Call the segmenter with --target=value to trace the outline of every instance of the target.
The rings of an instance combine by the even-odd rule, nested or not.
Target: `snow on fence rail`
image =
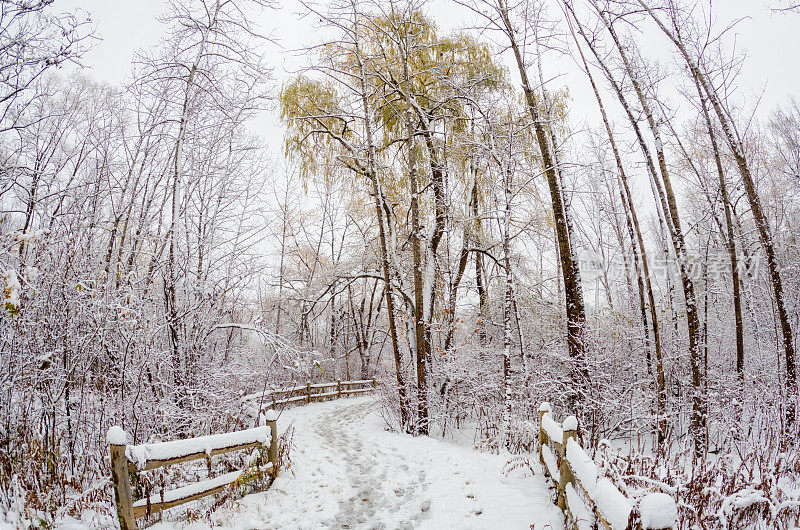
[[[270,473],[273,477],[277,472],[278,449],[277,414],[267,413],[266,425],[246,430],[153,444],[126,445],[127,436],[121,428],[116,426],[108,430],[107,440],[110,447],[113,482],[119,522],[121,530],[134,530],[138,528],[136,519],[220,492],[232,484],[241,485]],[[131,485],[131,475],[136,476],[139,472],[203,458],[208,459],[216,455],[247,449],[260,449],[245,468],[202,481],[190,484],[134,501]],[[262,462],[262,449],[267,449],[267,463]]]
[[[244,397],[242,401],[251,401],[259,403],[258,408],[266,407],[275,408],[281,405],[303,402],[307,404],[312,402],[323,401],[329,398],[338,398],[372,392],[376,389],[376,379],[369,380],[337,381],[326,383],[313,383],[309,382],[305,385],[301,385],[289,388],[269,390],[263,393],[255,393]]]
[[[600,476],[597,465],[580,445],[577,439],[577,419],[570,415],[560,426],[553,418],[549,404],[544,401],[539,408],[540,427],[539,442],[539,456],[546,475],[550,477],[557,489],[557,504],[564,512],[571,527],[580,530],[590,530],[595,527],[595,519],[600,527],[606,530],[627,530],[634,505],[608,478]],[[670,530],[676,525],[677,509],[674,499],[662,493],[649,493],[639,503],[641,527],[647,530]]]

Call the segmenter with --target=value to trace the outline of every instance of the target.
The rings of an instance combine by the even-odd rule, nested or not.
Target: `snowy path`
[[[232,507],[220,509],[212,515],[215,528],[258,529],[385,529],[407,528],[436,529],[563,529],[563,517],[549,500],[544,478],[516,473],[509,477],[503,473],[505,458],[422,437],[417,438],[386,432],[376,404],[370,396],[308,405],[285,411],[278,422],[281,431],[292,423],[294,430],[291,470],[283,472],[268,491],[247,496]],[[157,524],[152,528],[208,528],[206,524],[178,524],[174,523]]]

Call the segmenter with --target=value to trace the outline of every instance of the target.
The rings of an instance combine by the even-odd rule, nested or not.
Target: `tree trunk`
[[[479,308],[478,319],[478,337],[480,345],[485,345],[486,341],[486,328],[485,321],[488,302],[488,295],[487,288],[489,287],[484,284],[484,273],[483,258],[480,252],[474,252],[476,284],[476,289],[478,293]],[[473,185],[471,202],[472,206],[472,215],[474,219],[473,241],[476,246],[480,246],[481,240],[481,223],[479,215],[478,202],[478,187]]]
[[[463,242],[459,257],[458,267],[456,275],[451,284],[450,288],[448,310],[447,316],[448,320],[444,350],[449,353],[451,346],[455,331],[455,318],[457,298],[457,293],[459,286],[467,267],[470,250],[470,245],[477,245],[475,242],[477,238],[471,233],[469,219],[465,223],[463,233]],[[471,212],[477,208],[473,205],[473,201],[477,200],[477,167],[473,157],[470,160],[470,172],[472,180],[469,192],[469,198],[468,211]]]
[[[510,367],[512,334],[511,325],[513,280],[511,271],[510,246],[511,206],[511,169],[507,167],[503,172],[503,178],[505,205],[503,223],[503,256],[505,283],[503,310],[504,347],[503,352],[503,378],[504,402],[501,438],[501,445],[510,450],[509,432],[512,408],[512,390],[511,371]]]
[[[636,262],[641,261],[642,273],[646,287],[650,309],[654,348],[656,356],[657,390],[658,439],[659,448],[663,445],[667,427],[666,420],[666,389],[661,341],[654,295],[651,282],[647,254],[623,164],[603,102],[581,48],[573,32],[574,38],[599,107],[619,172],[620,191],[625,209],[629,232]],[[628,110],[621,93],[613,79],[609,79],[614,86],[623,106]],[[567,5],[577,25],[582,36],[586,39],[585,35],[571,7]],[[633,241],[632,230],[636,235],[636,241]],[[590,49],[595,53],[594,49],[587,39]],[[635,123],[634,128],[638,131],[638,127]],[[606,71],[607,76],[611,73]],[[632,114],[628,113],[630,119]],[[605,68],[601,62],[601,67]]]
[[[727,237],[726,244],[730,260],[732,279],[736,342],[736,371],[742,381],[744,376],[744,341],[743,318],[741,300],[739,269],[736,242],[730,201],[728,193],[724,170],[721,161],[721,157],[716,140],[716,136],[708,109],[706,98],[703,93],[700,83],[696,76],[693,77],[700,100],[702,113],[705,121],[711,144],[719,181],[721,195],[725,216]]]
[[[694,434],[695,454],[702,455],[707,451],[706,426],[706,400],[704,394],[703,374],[700,365],[700,326],[695,289],[690,273],[690,268],[684,235],[681,226],[678,209],[667,166],[660,131],[649,103],[639,83],[637,74],[629,60],[612,24],[606,17],[605,12],[597,10],[617,49],[649,125],[654,141],[661,180],[660,183],[654,170],[651,172],[660,197],[670,231],[670,237],[677,260],[683,289],[688,332],[689,354],[693,388],[692,403],[692,429]]]
[[[407,124],[409,161],[409,180],[411,196],[412,245],[414,289],[414,325],[417,375],[418,421],[416,427],[417,434],[428,435],[426,367],[425,363],[428,353],[428,343],[426,337],[425,298],[423,272],[423,262],[419,213],[419,192],[415,167],[414,129],[409,119]],[[432,260],[432,255],[427,257]]]
[[[379,228],[379,239],[383,273],[386,291],[387,317],[395,364],[396,378],[398,389],[401,428],[407,433],[411,433],[410,412],[409,405],[402,368],[402,359],[397,330],[391,267],[387,236],[389,219],[384,219],[384,208],[385,200],[379,178],[370,116],[366,77],[364,66],[360,61],[360,53],[357,46],[356,54],[359,59],[360,91],[362,106],[364,114],[364,126],[368,150],[368,161],[367,176],[372,185]]]
[[[571,247],[571,228],[566,216],[562,191],[548,140],[546,125],[540,116],[539,107],[536,96],[530,85],[522,53],[516,39],[515,31],[510,20],[505,0],[500,0],[499,9],[506,34],[515,57],[521,80],[527,107],[533,121],[536,140],[542,156],[542,164],[550,192],[558,249],[564,282],[567,323],[567,339],[569,355],[573,362],[572,376],[574,388],[579,397],[588,387],[589,376],[585,355],[585,310],[577,263],[573,258]]]

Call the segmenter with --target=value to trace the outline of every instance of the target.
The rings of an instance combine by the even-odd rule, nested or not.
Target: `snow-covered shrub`
[[[665,493],[678,502],[678,528],[685,529],[700,527],[712,529],[746,528],[751,529],[771,528],[792,529],[800,516],[800,498],[797,488],[800,478],[800,463],[796,452],[783,452],[766,438],[762,447],[749,446],[745,443],[735,443],[723,452],[704,460],[693,459],[689,450],[677,451],[665,459],[644,451],[615,449],[607,442],[602,443],[596,456],[602,463],[603,471],[633,499],[640,500],[650,491]]]

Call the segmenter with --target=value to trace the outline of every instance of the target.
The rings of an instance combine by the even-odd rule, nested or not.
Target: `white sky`
[[[720,28],[736,18],[747,17],[735,29],[736,48],[748,55],[739,83],[741,90],[740,95],[754,102],[763,93],[758,111],[765,114],[786,101],[790,95],[800,96],[800,14],[775,14],[768,8],[778,0],[718,0],[713,3]],[[116,84],[124,81],[129,71],[134,52],[157,43],[164,27],[155,17],[167,9],[167,0],[56,0],[55,10],[83,9],[92,15],[100,39],[82,61],[97,80]],[[268,58],[278,82],[289,77],[304,60],[288,51],[314,42],[318,34],[297,15],[300,6],[294,0],[282,2],[279,11],[266,11],[259,22],[263,32],[274,35],[285,49],[275,46],[273,54]],[[578,73],[570,60],[561,59],[548,65],[550,77],[559,75],[554,85],[568,85],[572,97],[571,114],[573,121],[582,122],[588,114],[596,121],[593,98],[587,81]],[[429,12],[444,31],[467,26],[473,21],[462,8],[446,0],[436,0],[429,5]],[[263,123],[254,123],[254,127],[276,151],[280,146],[281,129],[273,113],[263,116]],[[658,46],[659,35],[642,35],[647,53]]]

